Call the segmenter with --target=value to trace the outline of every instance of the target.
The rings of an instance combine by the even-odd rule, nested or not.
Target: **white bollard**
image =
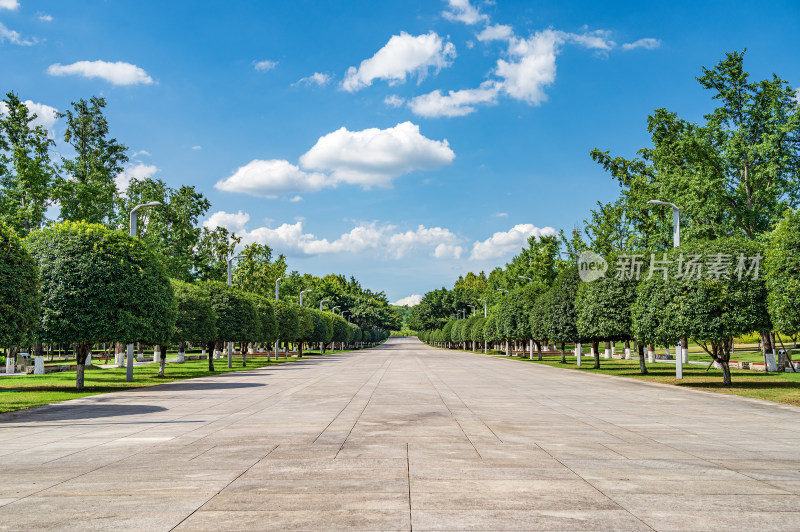
[[[41,354],[34,357],[34,361],[35,365],[34,372],[35,375],[45,375],[44,358]]]
[[[119,369],[120,368],[125,366],[125,354],[121,350],[115,354],[115,359],[116,365]]]
[[[631,353],[631,349],[628,347],[627,346],[624,350],[624,358],[627,360],[631,360],[632,358]]]
[[[654,363],[655,361],[655,351],[648,348],[647,353],[647,362],[650,363]]]
[[[675,356],[676,364],[676,379],[682,379],[683,375],[683,360],[682,347],[679,342],[676,346]]]
[[[92,353],[90,352],[87,356],[84,365],[87,366],[87,367],[92,365]]]
[[[185,354],[183,351],[179,351],[178,354],[177,362],[179,363],[183,363],[185,360]]]
[[[604,358],[606,359],[610,359],[611,357],[611,350],[610,348],[606,348],[604,354]]]
[[[206,356],[206,350],[207,349],[203,348],[201,350],[201,356],[204,357]]]
[[[15,358],[7,354],[6,357],[6,374],[10,374],[15,373]]]
[[[766,353],[765,360],[766,358],[766,370],[769,372],[777,372],[777,365],[775,353],[771,352],[772,353]]]
[[[577,362],[577,366],[581,366],[582,345],[578,342],[575,346],[575,351]]]

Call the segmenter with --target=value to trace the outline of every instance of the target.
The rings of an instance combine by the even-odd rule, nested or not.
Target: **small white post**
[[[44,359],[43,355],[36,355],[34,358],[35,367],[34,368],[34,375],[44,375],[45,373]]]
[[[582,347],[581,343],[576,343],[575,347],[575,351],[577,363],[577,366],[581,366]]]
[[[676,346],[675,358],[676,362],[676,379],[683,379],[683,361],[682,346],[680,340]]]

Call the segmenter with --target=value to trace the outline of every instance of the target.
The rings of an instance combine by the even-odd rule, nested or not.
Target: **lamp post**
[[[481,299],[478,300],[484,303],[484,318],[488,317],[487,316],[487,300]],[[484,340],[484,354],[486,354],[488,349],[488,344],[489,343]]]
[[[227,285],[230,286],[232,285],[232,262],[237,259],[244,258],[244,256],[242,255],[237,255],[227,260]]]
[[[510,356],[509,342],[510,341],[506,340],[506,355],[509,356]],[[496,289],[496,291],[501,291],[505,293],[507,296],[509,293],[509,291],[505,289]]]
[[[232,262],[235,260],[244,257],[241,255],[237,255],[227,260],[227,285],[232,287]],[[232,357],[233,345],[232,341],[227,341],[227,367],[232,369]],[[161,355],[164,356],[164,354]]]
[[[335,311],[337,310],[335,309],[340,309],[340,307],[338,306],[333,307],[332,310],[331,308],[332,312],[337,313]]]
[[[529,277],[523,276],[519,276],[517,277],[521,279],[525,279],[527,280],[531,283],[533,283],[533,279]]]
[[[478,300],[484,303],[484,318],[488,317],[487,316],[487,301],[483,299],[480,299]]]
[[[331,300],[327,298],[320,301],[319,310],[322,311],[323,303],[327,301],[331,301]]]
[[[314,290],[308,289],[300,292],[299,303],[300,306],[303,306],[303,294],[308,292],[312,292]]]
[[[471,305],[466,305],[472,309],[472,314],[474,317],[475,313],[475,306]]]
[[[276,278],[275,289],[275,300],[279,300],[279,283],[281,280],[289,278],[291,276],[284,276],[277,279]]]
[[[161,202],[156,201],[137,205],[130,211],[129,218],[129,235],[133,237],[138,237],[137,218],[137,211],[142,208],[161,206]],[[134,344],[127,344],[126,349],[127,360],[126,379],[127,382],[133,382],[133,360]]]
[[[672,207],[673,211],[673,247],[676,248],[680,246],[680,210],[674,203],[657,200],[650,200],[646,203],[653,205],[660,205]],[[679,340],[679,345],[676,349],[676,379],[682,379],[683,353],[685,348],[687,351],[687,362],[688,360],[688,345],[684,346],[683,344],[683,340]]]

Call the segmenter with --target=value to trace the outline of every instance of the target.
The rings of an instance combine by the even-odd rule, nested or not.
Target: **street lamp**
[[[329,301],[331,301],[332,300],[327,298],[320,301],[319,310],[322,311],[322,307],[324,302]]]
[[[472,309],[472,314],[474,317],[475,313],[475,306],[471,305],[466,305]]]
[[[299,303],[300,306],[303,306],[303,294],[308,292],[312,292],[314,290],[308,289],[300,292]]]
[[[137,205],[130,211],[129,218],[129,235],[133,237],[138,237],[137,218],[137,213],[138,209],[158,206],[162,206],[161,202],[156,201]],[[127,360],[126,379],[127,382],[133,382],[133,358],[134,344],[127,344],[126,349]]]
[[[529,277],[523,276],[519,276],[517,277],[521,279],[525,279],[527,280],[531,283],[533,283],[533,279]]]
[[[287,279],[291,276],[284,276],[277,279],[276,278],[275,289],[275,299],[278,300],[279,298],[279,282],[284,279]]]
[[[670,206],[673,210],[673,243],[676,248],[680,246],[680,210],[675,204],[658,200],[651,200],[647,202],[648,204]]]
[[[680,209],[675,204],[668,202],[657,200],[650,200],[646,203],[653,205],[661,205],[673,207],[673,247],[676,248],[680,246]],[[688,343],[685,347],[682,340],[680,340],[679,348],[676,351],[676,379],[682,379],[683,351],[685,348],[687,351],[687,362],[688,360]]]
[[[348,316],[347,321],[350,322],[350,318],[352,314],[351,315],[351,311],[347,310],[343,311],[342,310],[341,314],[343,317],[346,313]]]
[[[232,262],[237,259],[244,258],[244,256],[242,255],[236,255],[238,256],[231,257],[227,262],[227,282],[228,286],[232,286]]]
[[[501,291],[505,293],[507,296],[509,293],[509,291],[505,289],[496,289],[496,291]]]
[[[331,308],[332,312],[337,313],[335,311],[337,310],[335,309],[340,309],[340,307],[338,306],[333,307],[332,310]]]

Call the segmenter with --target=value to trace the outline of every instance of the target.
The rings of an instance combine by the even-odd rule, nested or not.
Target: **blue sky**
[[[42,115],[93,95],[106,96],[111,133],[130,148],[131,161],[124,177],[153,175],[173,186],[193,184],[213,202],[206,224],[228,226],[249,241],[266,243],[289,257],[290,268],[320,275],[333,272],[354,275],[369,288],[385,291],[392,302],[452,283],[459,274],[500,266],[518,252],[528,235],[571,228],[585,219],[597,200],[608,201],[617,195],[617,186],[588,156],[595,146],[628,157],[647,144],[646,116],[661,106],[698,121],[713,103],[695,80],[703,65],[713,66],[729,51],[747,48],[746,67],[757,80],[775,73],[800,87],[800,3],[794,0],[758,4],[738,1],[657,3],[451,0],[363,2],[324,1],[258,2],[140,1],[136,2],[0,0],[0,89],[14,91]],[[57,137],[64,135],[62,122],[44,121]]]

